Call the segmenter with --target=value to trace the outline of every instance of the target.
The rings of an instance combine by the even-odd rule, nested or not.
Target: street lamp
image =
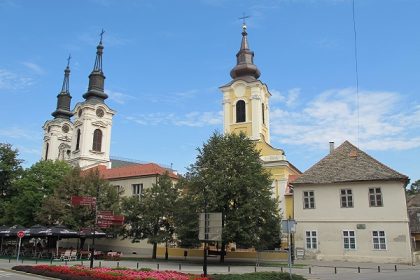
[[[208,231],[208,224],[207,205],[207,184],[208,183],[204,182],[204,193],[203,191],[204,199],[204,252],[203,267],[203,271],[204,277],[207,277],[207,257],[208,253],[207,249]]]
[[[98,182],[96,182],[97,186],[96,187],[96,201],[94,211],[94,215],[93,232],[92,243],[90,259],[90,269],[94,268],[93,267],[95,247],[96,226],[97,220],[97,213],[99,198],[99,186]]]

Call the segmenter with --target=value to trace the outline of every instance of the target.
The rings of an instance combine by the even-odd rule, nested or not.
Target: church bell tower
[[[247,28],[244,22],[242,29],[242,39],[240,49],[236,56],[237,63],[233,68],[230,73],[232,80],[227,84],[219,88],[223,94],[224,130],[225,133],[236,133],[243,132],[252,140],[261,141],[270,144],[269,113],[269,100],[271,95],[266,85],[258,79],[261,75],[260,71],[254,63],[254,52],[249,49]]]
[[[84,101],[75,105],[73,112],[75,117],[74,122],[72,149],[72,154],[69,162],[74,165],[79,165],[82,169],[101,164],[110,167],[110,149],[112,121],[115,112],[104,103],[108,96],[104,91],[104,83],[105,77],[102,68],[102,56],[104,48],[102,44],[102,36],[104,32],[102,32],[100,41],[97,47],[96,57],[93,70],[89,76],[89,84],[87,92],[83,95]]]
[[[257,66],[254,63],[254,52],[249,49],[247,28],[244,21],[242,28],[242,37],[240,49],[236,55],[236,64],[233,68],[230,73],[232,80],[228,83],[220,87],[223,97],[224,133],[244,133],[247,137],[255,142],[256,148],[260,153],[261,160],[265,169],[270,172],[272,181],[272,196],[278,199],[280,208],[279,210],[283,217],[293,217],[293,198],[289,186],[289,176],[302,173],[287,160],[284,151],[271,145],[270,128],[270,116],[269,103],[271,95],[266,84],[259,80],[261,73]]]
[[[69,67],[70,57],[69,55],[67,66],[64,71],[64,78],[61,91],[57,96],[57,105],[56,110],[52,113],[53,119],[45,122],[43,127],[44,133],[44,139],[42,155],[42,160],[69,160],[71,156],[71,144],[73,128],[73,125],[70,119],[73,114],[70,110],[71,98],[72,98],[69,91],[69,81],[70,69]]]

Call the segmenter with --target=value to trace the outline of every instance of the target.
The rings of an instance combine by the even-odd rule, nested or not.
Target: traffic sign
[[[19,238],[23,238],[25,236],[25,232],[23,231],[19,231],[18,230],[17,235]]]

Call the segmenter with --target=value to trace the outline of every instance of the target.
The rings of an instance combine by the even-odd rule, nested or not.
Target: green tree
[[[233,242],[240,246],[262,248],[270,247],[278,241],[280,220],[278,202],[271,197],[271,182],[270,175],[262,166],[259,153],[256,149],[255,143],[243,134],[232,134],[222,135],[216,133],[199,149],[196,162],[191,166],[187,175],[191,182],[190,191],[199,198],[203,206],[207,200],[207,212],[221,212],[223,216],[223,235],[221,261],[223,262],[225,244]],[[202,205],[201,211],[205,210]]]
[[[71,205],[71,196],[86,196],[97,197],[97,204],[98,210],[111,210],[116,214],[120,214],[119,195],[117,188],[109,184],[109,182],[101,178],[97,169],[86,172],[81,172],[80,168],[74,168],[71,173],[64,178],[58,187],[51,196],[46,199],[37,215],[36,220],[41,223],[49,225],[54,224],[63,224],[73,229],[78,230],[82,228],[92,228],[94,221],[94,206],[77,206]],[[107,232],[118,231],[119,229],[108,229]]]
[[[415,182],[411,184],[410,189],[407,190],[407,193],[410,195],[416,194],[420,192],[420,180],[416,180]]]
[[[62,161],[52,161],[40,161],[36,163],[29,168],[23,171],[22,176],[14,182],[16,194],[7,205],[5,211],[5,222],[8,224],[19,224],[25,226],[30,226],[34,224],[35,217],[41,207],[43,202],[48,196],[52,195],[54,191],[60,184],[65,176],[69,174],[72,168],[70,165]]]
[[[5,210],[11,199],[16,194],[14,182],[20,177],[22,170],[21,164],[23,161],[17,158],[19,154],[17,149],[13,149],[12,145],[5,143],[0,143],[0,223],[5,223]]]
[[[198,220],[199,214],[201,207],[201,202],[196,195],[195,195],[190,191],[188,191],[189,181],[182,178],[178,183],[178,188],[183,191],[180,195],[176,203],[175,212],[175,233],[177,237],[178,243],[179,246],[185,248],[195,248],[199,246],[200,242],[198,238],[199,230]]]
[[[136,197],[124,198],[122,204],[123,212],[126,218],[126,226],[123,234],[124,238],[128,238],[135,242],[139,242],[140,240],[147,239],[149,243],[153,244],[153,249],[152,258],[156,259],[157,243],[167,243],[173,240],[174,226],[175,205],[178,195],[178,190],[167,173],[158,178],[157,184],[153,184],[152,188],[145,190],[141,197]]]

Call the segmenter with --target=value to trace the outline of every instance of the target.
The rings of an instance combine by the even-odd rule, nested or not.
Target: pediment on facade
[[[71,146],[67,144],[63,143],[61,143],[58,148],[60,149],[58,150],[71,149]]]
[[[102,121],[95,121],[91,123],[93,124],[92,125],[105,128],[107,127],[107,123],[106,123]]]
[[[83,123],[81,121],[77,120],[76,122],[75,120],[74,127],[76,127],[81,126]]]
[[[64,135],[66,136],[59,136],[57,139],[61,141],[70,142],[71,142],[71,137]]]

